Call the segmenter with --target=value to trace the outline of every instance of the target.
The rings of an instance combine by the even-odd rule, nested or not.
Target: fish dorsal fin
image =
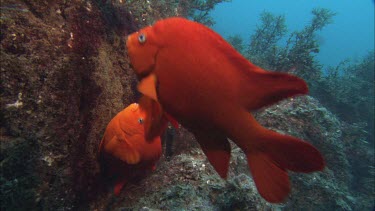
[[[155,74],[150,74],[150,75],[142,79],[139,83],[137,88],[139,92],[140,92],[144,95],[147,96],[156,101],[158,101],[157,93],[156,89],[157,85],[157,79]]]
[[[251,111],[267,106],[271,105],[280,101],[281,100],[298,95],[307,94],[308,90],[307,85],[305,81],[293,75],[288,74],[284,73],[274,72],[263,72],[263,73],[252,71],[246,71],[248,76],[248,82],[243,83],[243,91],[241,99],[244,99],[244,106],[247,110]]]
[[[231,150],[230,145],[225,135],[213,133],[207,133],[200,131],[198,132],[193,132],[202,149],[209,161],[216,171],[222,178],[226,179],[229,166],[229,163],[231,154]]]
[[[129,164],[136,164],[140,162],[141,157],[139,153],[134,149],[124,140],[119,139],[117,136],[113,136],[113,137],[109,142],[104,145],[104,151],[121,160]]]
[[[228,59],[232,64],[235,70],[239,75],[241,80],[242,80],[240,89],[242,93],[240,97],[243,101],[243,105],[247,110],[251,111],[274,104],[283,99],[297,95],[308,94],[308,87],[304,80],[301,79],[296,76],[290,74],[279,72],[267,71],[255,65],[246,59],[231,46],[228,43],[220,41],[221,45],[216,45],[219,52],[223,52]]]

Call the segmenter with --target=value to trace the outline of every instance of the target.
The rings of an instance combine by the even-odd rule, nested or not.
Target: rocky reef
[[[136,81],[127,61],[123,38],[124,34],[116,33],[114,28],[106,31],[105,20],[101,11],[91,3],[80,2],[28,1],[1,1],[1,8],[1,127],[1,207],[5,209],[72,209],[77,206],[78,201],[83,204],[96,196],[95,176],[98,172],[98,165],[96,161],[97,147],[107,123],[116,113],[135,100],[133,87]]]
[[[279,104],[258,112],[255,117],[266,127],[299,137],[310,142],[320,150],[326,159],[327,167],[323,172],[308,174],[292,174],[292,194],[285,204],[273,205],[263,200],[257,192],[248,169],[244,154],[234,144],[228,182],[222,180],[212,168],[191,134],[183,129],[177,130],[168,146],[168,155],[161,159],[155,172],[139,181],[127,184],[119,197],[113,196],[112,188],[100,176],[97,149],[106,125],[115,114],[137,99],[135,87],[137,80],[129,64],[123,38],[138,28],[148,24],[159,18],[175,15],[182,9],[177,4],[167,8],[160,3],[145,1],[114,1],[110,3],[103,1],[55,1],[1,0],[0,35],[0,69],[1,77],[0,90],[1,149],[0,158],[1,210],[193,210],[259,210],[272,209],[361,210],[372,209],[375,193],[372,185],[375,170],[367,165],[375,158],[367,149],[373,147],[365,142],[366,134],[360,127],[342,122],[312,97],[300,97],[284,101]]]
[[[249,173],[246,158],[240,149],[232,144],[233,148],[229,176],[227,181],[221,179],[210,165],[203,153],[195,142],[190,134],[183,129],[176,133],[176,142],[190,142],[189,144],[175,143],[175,147],[179,148],[171,158],[161,160],[156,171],[145,179],[127,186],[120,197],[114,197],[112,193],[107,193],[105,197],[91,205],[92,209],[96,208],[114,210],[271,210],[275,209],[285,210],[307,208],[322,210],[355,210],[359,209],[366,210],[370,209],[372,195],[368,195],[371,191],[371,187],[366,191],[365,185],[358,189],[352,189],[358,183],[358,179],[367,180],[360,176],[361,171],[353,171],[356,164],[350,161],[357,159],[350,152],[355,150],[363,153],[367,152],[366,146],[359,148],[346,145],[346,141],[355,142],[358,137],[352,136],[343,131],[348,130],[348,125],[344,124],[312,97],[300,97],[286,100],[276,105],[258,112],[257,119],[264,125],[271,129],[299,137],[315,145],[324,155],[327,165],[325,171],[309,174],[291,173],[292,183],[292,193],[284,204],[275,205],[268,203],[259,196]],[[371,154],[366,154],[364,160],[373,158]]]

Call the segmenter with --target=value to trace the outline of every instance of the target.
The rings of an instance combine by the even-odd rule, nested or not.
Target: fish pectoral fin
[[[145,132],[145,136],[146,140],[152,140],[156,137],[161,135],[163,133],[167,126],[168,121],[164,114],[165,113],[162,108],[159,102],[156,101],[147,96],[142,96],[139,101],[139,104],[144,111],[146,112],[147,116],[144,123]]]
[[[99,158],[101,154],[104,146],[105,139],[103,138],[100,143],[99,145],[98,152],[98,156]]]
[[[222,178],[226,179],[228,170],[231,153],[231,148],[226,136],[222,134],[218,134],[213,132],[211,133],[206,133],[201,131],[199,132],[193,132],[202,149],[209,161],[216,171]]]
[[[139,152],[138,152],[131,147],[126,141],[121,139],[116,136],[115,136],[104,146],[104,150],[108,153],[117,158],[129,164],[135,164],[139,163],[141,158]]]
[[[125,155],[124,155],[122,160],[128,163],[129,164],[136,164],[140,162],[140,155],[137,151],[133,150],[128,150]]]
[[[147,96],[156,101],[158,101],[157,92],[156,90],[157,86],[157,79],[155,74],[150,74],[150,75],[146,77],[140,81],[137,87],[138,91],[144,95]]]
[[[127,182],[125,179],[118,179],[115,184],[114,189],[114,195],[117,196],[119,195],[123,187]]]

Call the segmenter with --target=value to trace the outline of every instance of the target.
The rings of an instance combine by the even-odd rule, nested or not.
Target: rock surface
[[[116,34],[113,28],[106,31],[103,13],[91,4],[78,1],[39,1],[35,3],[31,1],[1,1],[1,116],[2,162],[1,193],[2,208],[17,209],[72,209],[96,197],[95,183],[98,166],[96,159],[97,148],[106,125],[113,116],[127,105],[135,100],[133,88],[136,83],[135,76],[129,66],[124,45],[123,34]]]

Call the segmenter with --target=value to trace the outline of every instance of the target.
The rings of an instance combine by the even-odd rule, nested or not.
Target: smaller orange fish
[[[156,164],[160,157],[162,152],[160,135],[150,140],[145,139],[144,123],[147,118],[146,112],[138,104],[133,103],[119,113],[109,122],[99,147],[99,158],[103,172],[106,176],[113,177],[115,180],[114,194],[118,195],[125,184],[129,181],[140,177],[151,171],[155,170]]]

